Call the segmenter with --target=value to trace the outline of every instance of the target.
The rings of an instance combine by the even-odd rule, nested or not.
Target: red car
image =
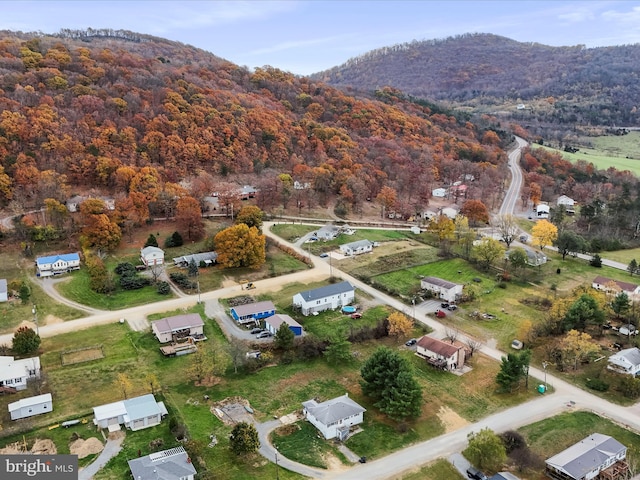
[[[357,312],[352,314],[349,316],[353,319],[360,319],[362,317],[362,313]]]
[[[439,318],[444,318],[446,317],[446,313],[443,311],[439,309],[437,311],[436,309],[435,315]]]

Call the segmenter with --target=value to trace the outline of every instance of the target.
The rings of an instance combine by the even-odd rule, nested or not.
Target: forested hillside
[[[544,135],[554,131],[549,124],[569,129],[575,125],[639,126],[640,120],[637,109],[640,104],[640,91],[637,86],[640,69],[640,44],[597,48],[586,48],[581,45],[568,47],[553,47],[535,43],[522,43],[491,34],[468,34],[447,39],[407,43],[380,49],[366,53],[330,70],[313,75],[314,79],[324,81],[332,85],[371,91],[384,86],[391,86],[411,95],[439,102],[447,102],[456,107],[468,107],[482,111],[500,110],[516,120],[525,123],[534,133],[538,128]],[[517,111],[517,104],[527,107]]]
[[[309,184],[299,205],[324,204],[329,196],[338,199],[346,210],[355,212],[366,198],[375,199],[386,186],[398,200],[398,208],[409,211],[425,207],[434,185],[454,182],[465,172],[477,179],[469,195],[486,200],[498,195],[494,186],[501,183],[506,171],[497,167],[507,161],[502,145],[509,137],[488,118],[481,128],[406,100],[389,88],[379,100],[358,99],[325,84],[267,67],[252,72],[190,46],[129,32],[105,30],[65,31],[56,36],[0,32],[0,204],[17,212],[41,206],[48,197],[63,203],[69,195],[91,189],[114,195],[121,206],[148,203],[152,215],[172,214],[178,197],[189,194],[201,202],[204,196],[234,184],[259,186],[261,207],[287,206],[293,191],[290,179]]]

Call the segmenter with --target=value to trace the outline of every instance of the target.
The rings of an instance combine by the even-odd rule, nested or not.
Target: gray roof
[[[422,279],[422,282],[428,283],[441,287],[449,289],[456,287],[458,284],[451,282],[445,280],[437,277],[426,277]]]
[[[488,479],[491,480],[521,480],[516,476],[509,472],[499,472]]]
[[[172,332],[189,328],[203,326],[204,324],[200,314],[187,314],[168,317],[155,321],[151,322],[152,325],[155,325],[157,330],[162,333],[168,332]]]
[[[43,403],[52,403],[52,397],[51,393],[50,393],[24,398],[15,402],[8,404],[8,411],[11,412],[18,410],[24,407],[34,406]]]
[[[366,411],[364,408],[348,397],[348,394],[318,404],[315,400],[311,400],[301,403],[310,414],[314,416],[317,420],[325,425],[329,425],[338,421]]]
[[[348,243],[342,245],[342,247],[348,247],[352,249],[355,249],[360,247],[373,246],[373,242],[370,241],[365,239],[366,240],[361,240]]]
[[[262,301],[260,302],[250,303],[248,304],[238,305],[231,308],[236,312],[236,314],[241,317],[265,312],[275,310],[274,302],[268,301]]]
[[[218,254],[214,251],[199,253],[177,257],[173,258],[174,264],[184,263],[189,265],[192,259],[193,259],[197,266],[202,262],[208,262],[206,261],[214,262],[217,260]]]
[[[197,473],[191,461],[183,447],[179,446],[171,449],[158,452],[142,457],[133,459],[128,461],[129,467],[134,480],[177,480]]]
[[[162,410],[152,394],[148,394],[130,399],[124,400],[123,403],[130,421],[154,415],[162,414]]]
[[[615,354],[610,357],[610,359],[615,357],[619,358],[622,357],[635,366],[640,365],[640,350],[636,347],[626,349],[622,350]]]
[[[0,279],[0,293],[6,293],[8,292],[7,281],[6,279]]]
[[[354,288],[348,281],[344,281],[339,283],[329,285],[315,289],[302,292],[299,293],[303,298],[306,302],[325,298],[334,295],[348,292],[354,290]]]
[[[626,450],[626,447],[612,437],[597,433],[595,433],[550,458],[546,461],[547,465],[567,474],[576,479],[581,479],[588,473],[600,467],[610,458]]]
[[[266,322],[270,325],[277,330],[283,323],[287,323],[288,327],[302,327],[297,321],[288,315],[284,314],[275,314],[267,319]]]

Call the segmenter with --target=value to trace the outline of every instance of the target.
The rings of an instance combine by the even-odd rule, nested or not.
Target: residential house
[[[557,200],[557,205],[559,206],[563,206],[567,207],[567,210],[574,207],[575,203],[575,201],[571,198],[566,195],[561,195]]]
[[[93,407],[94,415],[93,423],[100,428],[107,428],[110,432],[120,430],[120,424],[133,431],[139,430],[160,424],[163,417],[168,414],[167,410],[163,402],[157,402],[151,393],[141,396],[96,407]]]
[[[631,375],[636,375],[640,374],[640,349],[634,347],[632,348],[624,349],[614,354],[609,357],[607,367],[608,369],[619,373]]]
[[[425,220],[431,220],[437,218],[439,214],[436,212],[432,210],[425,210],[422,214],[422,218]]]
[[[151,322],[151,328],[153,333],[160,343],[166,343],[182,340],[188,337],[202,338],[204,334],[203,330],[204,324],[200,314],[187,314],[168,317],[155,321]]]
[[[634,301],[640,298],[640,286],[632,283],[620,281],[601,276],[596,276],[592,282],[592,288],[606,292],[616,294],[624,291],[628,296],[630,300]]]
[[[373,248],[373,242],[366,240],[361,240],[353,242],[347,243],[340,246],[340,250],[343,254],[348,256],[357,255],[365,253],[371,252]]]
[[[68,199],[67,199],[65,203],[68,211],[72,213],[74,213],[78,211],[82,202],[88,198],[89,197],[78,195],[76,195],[72,197]]]
[[[447,189],[440,187],[442,188],[437,188],[432,190],[432,196],[435,197],[439,198],[443,198],[445,197],[447,193]]]
[[[454,197],[466,197],[468,188],[467,185],[463,184],[458,184],[460,185],[453,185],[450,189],[450,191]]]
[[[24,398],[8,405],[8,410],[10,414],[11,420],[16,420],[50,412],[53,410],[52,401],[52,395],[48,393],[46,394]]]
[[[295,190],[302,190],[311,188],[311,183],[309,182],[303,182],[296,180],[295,179],[293,186]]]
[[[0,302],[7,302],[8,300],[8,287],[7,280],[5,279],[0,279]]]
[[[219,207],[219,200],[218,196],[205,196],[203,199],[203,211],[207,212],[210,211],[216,211]]]
[[[549,218],[550,208],[548,204],[540,203],[542,204],[538,204],[535,208],[535,211],[537,218],[544,219]]]
[[[347,394],[318,404],[315,400],[310,400],[302,403],[304,417],[311,423],[321,432],[325,439],[330,439],[337,438],[340,440],[346,440],[350,431],[350,427],[359,424],[363,422],[363,415],[366,410],[361,406],[351,399]]]
[[[340,227],[332,224],[328,224],[323,226],[315,233],[315,237],[321,240],[328,241],[335,239],[341,232]]]
[[[454,219],[456,218],[459,212],[459,210],[455,208],[451,207],[445,207],[440,210],[440,214],[446,216],[447,218]]]
[[[195,476],[197,472],[190,458],[182,446],[172,448],[130,460],[128,462],[131,475],[134,480],[194,480]]]
[[[530,266],[539,266],[545,264],[548,260],[546,256],[540,251],[528,248],[519,247],[523,249],[527,257],[526,263]],[[512,250],[507,250],[505,253],[505,260],[508,260]]]
[[[141,249],[140,261],[147,267],[150,267],[164,264],[164,251],[160,248],[152,246],[148,246]]]
[[[463,289],[463,285],[447,281],[437,277],[425,277],[421,279],[421,288],[432,292],[439,298],[449,302],[454,302],[462,295]]]
[[[250,198],[254,198],[257,193],[257,189],[255,187],[248,185],[244,185],[239,191],[239,196],[242,200],[246,200]]]
[[[8,391],[22,390],[26,389],[28,380],[40,377],[40,361],[39,357],[35,357],[16,360],[13,356],[0,356],[0,391]]]
[[[214,251],[209,251],[211,252],[206,252],[187,255],[182,256],[173,258],[174,265],[185,268],[189,266],[192,259],[199,268],[201,265],[210,266],[216,263],[218,254]]]
[[[355,297],[355,289],[347,280],[343,282],[332,284],[315,289],[301,292],[294,295],[292,302],[294,306],[300,309],[303,315],[307,316],[314,313],[329,310],[333,310],[343,306],[348,305],[354,301]]]
[[[297,336],[301,336],[303,332],[302,326],[294,319],[288,315],[284,314],[276,314],[272,316],[265,319],[265,329],[274,334],[276,333],[283,323],[286,323],[291,331]]]
[[[626,479],[629,468],[625,460],[627,448],[612,437],[598,433],[594,433],[577,443],[547,460],[545,472],[548,477],[557,480],[589,480],[594,479],[619,480]]]
[[[80,258],[79,253],[62,254],[58,254],[50,256],[38,257],[36,259],[36,276],[41,277],[46,277],[66,273],[75,270],[79,270],[80,266]]]
[[[466,356],[466,352],[463,346],[442,341],[432,337],[426,336],[422,336],[416,344],[416,355],[422,357],[430,364],[444,370],[455,370],[463,367]]]
[[[243,324],[251,323],[253,322],[257,324],[263,319],[267,318],[275,314],[275,306],[270,300],[235,306],[230,309],[230,313],[236,322]]]

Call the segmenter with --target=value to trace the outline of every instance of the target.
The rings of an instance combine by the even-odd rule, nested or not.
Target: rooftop
[[[311,290],[304,291],[299,293],[305,301],[311,301],[328,297],[334,295],[340,294],[352,291],[354,291],[354,287],[347,281],[343,281],[343,282],[332,284],[326,286]]]
[[[310,400],[302,403],[309,413],[314,416],[317,420],[326,425],[329,425],[338,421],[366,411],[364,408],[348,397],[348,393],[344,395],[318,404],[315,400]]]

